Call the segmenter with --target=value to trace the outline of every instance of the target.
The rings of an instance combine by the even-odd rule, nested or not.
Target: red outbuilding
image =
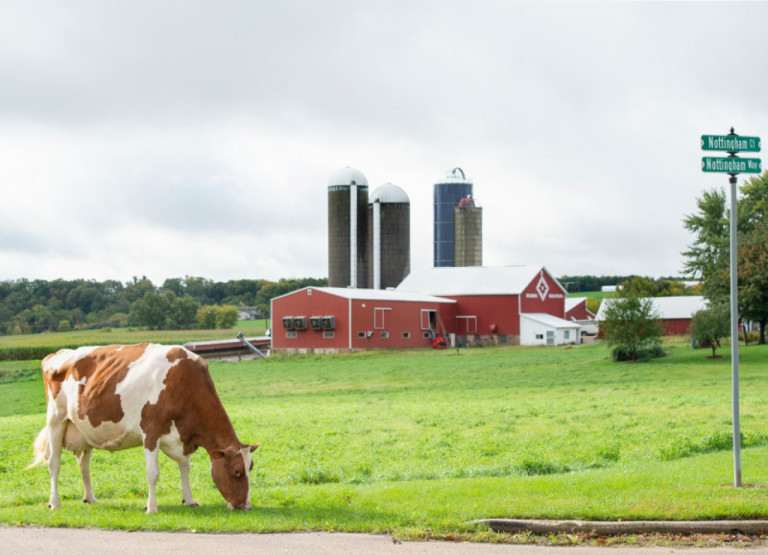
[[[273,299],[271,305],[272,323],[272,348],[273,352],[306,353],[328,353],[349,350],[429,347],[439,343],[438,337],[444,340],[455,325],[455,300],[421,294],[407,293],[388,290],[321,287],[307,287]]]
[[[567,297],[565,307],[565,319],[571,321],[580,321],[595,320],[595,314],[588,310],[586,306],[587,297]]]
[[[707,308],[706,299],[702,296],[674,296],[670,297],[658,297],[641,299],[652,301],[653,309],[664,327],[664,335],[688,335],[690,331],[691,321],[696,312]],[[612,298],[605,298],[602,302],[596,318],[599,322],[605,320],[606,310],[616,300]]]

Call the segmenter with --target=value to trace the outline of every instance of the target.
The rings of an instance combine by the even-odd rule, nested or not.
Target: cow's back
[[[115,450],[141,445],[145,434],[142,429],[142,412],[148,407],[157,406],[161,393],[166,389],[166,379],[170,371],[184,361],[198,365],[203,360],[183,348],[151,344],[115,345],[103,347],[84,347],[74,350],[64,350],[46,358],[42,366],[48,394],[49,412],[55,411],[59,418],[67,418],[84,439],[84,443],[97,448]]]

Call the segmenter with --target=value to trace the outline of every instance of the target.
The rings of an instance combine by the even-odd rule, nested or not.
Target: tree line
[[[160,287],[145,277],[133,279],[125,283],[114,280],[99,281],[79,279],[73,280],[30,280],[24,279],[0,281],[0,334],[15,334],[109,327],[145,326],[154,329],[168,329],[232,327],[233,309],[236,322],[237,306],[257,306],[265,316],[269,316],[270,302],[272,298],[303,287],[327,285],[327,278],[305,278],[281,279],[276,282],[260,279],[245,279],[220,282],[198,277],[167,278]]]
[[[768,320],[768,171],[761,175],[750,178],[740,186],[736,217],[737,229],[737,254],[738,306],[740,318],[744,321],[753,321],[759,325],[758,343],[765,343],[766,324]],[[683,254],[685,258],[685,270],[691,275],[702,280],[703,295],[708,299],[712,318],[707,322],[715,322],[722,329],[722,320],[727,319],[730,294],[730,212],[728,198],[723,188],[707,190],[697,199],[697,212],[686,216],[683,221],[685,228],[694,234],[695,240]]]

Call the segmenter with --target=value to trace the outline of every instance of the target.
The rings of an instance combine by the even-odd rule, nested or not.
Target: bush
[[[660,343],[655,343],[653,344],[640,346],[635,351],[636,359],[637,361],[646,362],[654,358],[658,358],[666,356],[666,353]],[[612,353],[612,358],[614,362],[629,361],[633,361],[633,356],[632,349],[626,346],[618,345],[620,346],[615,347]]]

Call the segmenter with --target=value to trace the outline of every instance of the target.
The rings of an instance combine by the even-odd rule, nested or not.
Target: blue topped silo
[[[472,195],[473,189],[472,181],[466,177],[462,169],[457,167],[449,171],[444,179],[434,184],[434,267],[455,267],[455,209],[462,199]]]

